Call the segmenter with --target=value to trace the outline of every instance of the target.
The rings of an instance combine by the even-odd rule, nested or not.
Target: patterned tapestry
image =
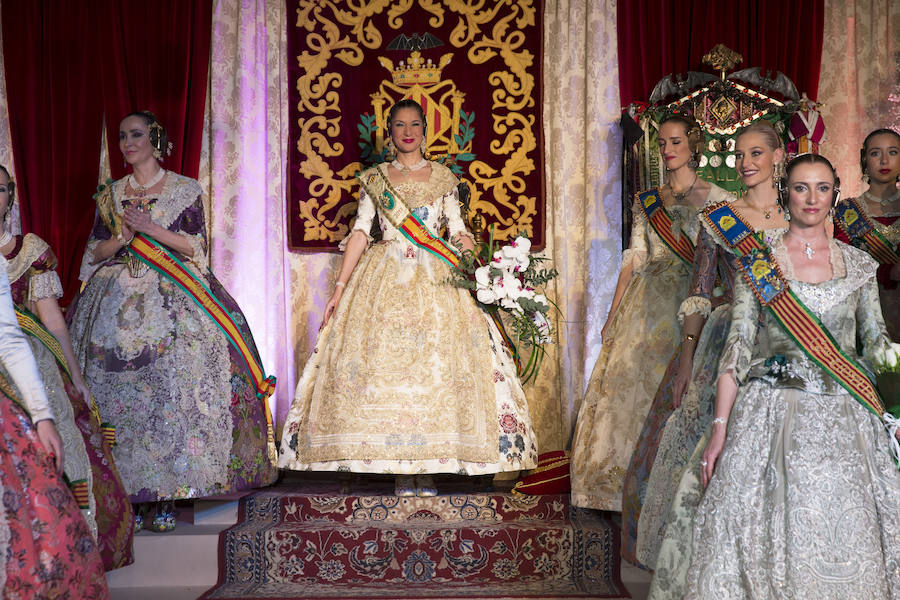
[[[427,126],[428,157],[445,163],[467,184],[468,222],[477,229],[494,228],[495,239],[509,239],[524,231],[538,250],[545,245],[545,224],[541,106],[542,0],[508,0],[486,3],[461,0],[375,0],[369,1],[289,0],[287,25],[289,97],[288,219],[290,248],[302,250],[330,250],[348,234],[356,209],[359,187],[354,176],[366,167],[386,159],[386,116],[391,105],[404,98],[413,98],[425,107]]]

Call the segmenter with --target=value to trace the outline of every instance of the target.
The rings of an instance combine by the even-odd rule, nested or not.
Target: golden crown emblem
[[[393,83],[398,86],[409,87],[416,85],[432,85],[441,81],[441,72],[451,60],[453,54],[444,54],[437,65],[430,59],[424,59],[419,51],[413,51],[406,62],[402,61],[391,71]]]

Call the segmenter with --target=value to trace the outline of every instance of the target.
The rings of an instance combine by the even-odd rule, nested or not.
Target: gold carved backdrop
[[[323,0],[293,0],[288,3],[289,22],[287,27],[289,96],[288,206],[290,246],[294,249],[332,249],[348,233],[359,193],[355,175],[363,168],[385,159],[386,119],[389,107],[402,98],[412,98],[424,106],[427,123],[426,137],[431,157],[444,162],[469,184],[470,213],[478,213],[485,225],[494,225],[497,239],[509,239],[524,230],[538,250],[544,246],[545,218],[543,184],[540,63],[541,59],[541,0],[508,0],[490,3],[455,0],[374,0],[366,3]]]

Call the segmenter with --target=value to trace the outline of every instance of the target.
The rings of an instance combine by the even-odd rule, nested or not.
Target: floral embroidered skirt
[[[283,432],[278,466],[289,469],[383,473],[456,473],[473,475],[530,469],[536,465],[537,449],[526,400],[511,358],[490,318],[479,309],[467,291],[449,286],[449,268],[431,256],[396,240],[371,246],[357,265],[331,321],[319,334],[314,351],[304,368]]]
[[[70,491],[56,471],[50,458],[39,441],[35,429],[25,411],[4,395],[0,394],[0,433],[3,441],[0,450],[0,495],[3,505],[0,515],[0,556],[5,562],[0,573],[0,589],[5,600],[29,600],[35,598],[66,598],[72,600],[101,600],[109,597],[102,562],[95,542]]]
[[[116,466],[132,502],[203,497],[270,485],[278,473],[268,459],[265,412],[242,358],[211,318],[172,282],[151,270],[134,278],[123,264],[111,260],[93,274],[69,311],[71,337],[87,383],[97,401],[102,419],[116,427],[117,445],[113,450]],[[197,273],[232,316],[255,354],[256,348],[242,312],[234,300],[210,272]]]

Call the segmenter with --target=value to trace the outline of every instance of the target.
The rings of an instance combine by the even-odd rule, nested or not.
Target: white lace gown
[[[526,400],[511,357],[490,317],[478,308],[469,292],[449,285],[450,266],[410,242],[377,211],[371,198],[362,190],[354,229],[368,233],[377,213],[384,240],[368,247],[354,270],[332,319],[320,332],[314,350],[304,368],[283,431],[278,466],[298,470],[408,474],[433,473],[483,474],[528,469],[536,467],[537,447]],[[435,236],[445,223],[450,238],[466,230],[460,212],[456,177],[445,167],[432,161],[430,181],[403,183],[394,188]]]
[[[693,523],[693,549],[680,545],[681,556],[691,556],[684,589],[679,585],[677,573],[665,562],[679,546],[667,537],[650,593],[655,598],[698,598],[722,600],[759,598],[900,599],[900,473],[889,453],[888,434],[879,420],[817,366],[811,362],[766,310],[761,327],[757,330],[760,306],[742,279],[736,285],[731,326],[719,372],[733,371],[741,385],[729,422],[726,444],[712,479],[697,508]],[[822,322],[844,350],[853,354],[858,336],[867,351],[888,343],[874,276],[877,265],[867,254],[839,242],[830,243],[834,279],[816,285],[796,281],[780,235],[772,243],[775,255],[796,295]],[[785,356],[788,368],[786,375],[772,376],[764,361],[774,356]]]

